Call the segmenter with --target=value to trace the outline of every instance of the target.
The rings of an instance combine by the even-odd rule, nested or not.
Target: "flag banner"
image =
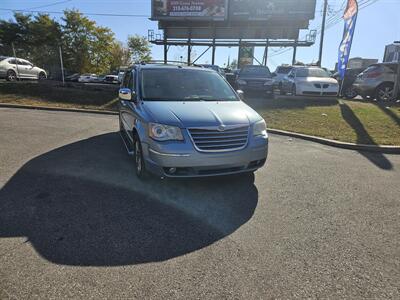
[[[344,13],[343,18],[345,22],[344,27],[343,37],[339,47],[338,60],[338,72],[341,79],[343,80],[346,70],[349,58],[353,37],[357,18],[358,10],[358,5],[357,0],[348,0],[346,9]]]

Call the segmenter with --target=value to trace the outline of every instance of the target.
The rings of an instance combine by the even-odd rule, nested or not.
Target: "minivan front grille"
[[[229,151],[241,149],[247,145],[249,132],[249,126],[245,125],[246,126],[237,126],[229,128],[229,127],[222,130],[217,128],[192,128],[188,129],[190,135],[195,146],[197,150],[207,152],[214,152]]]

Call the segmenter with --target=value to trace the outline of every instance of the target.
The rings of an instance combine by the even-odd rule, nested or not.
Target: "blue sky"
[[[400,40],[400,0],[357,0],[361,3],[373,3],[359,11],[356,29],[351,52],[351,57],[358,56],[383,60],[384,46],[396,40]],[[36,10],[57,12],[69,8],[76,8],[83,12],[92,13],[139,14],[150,15],[150,0],[48,0],[1,0],[0,9],[33,9],[36,7],[45,6]],[[148,29],[153,29],[157,32],[157,23],[144,18],[99,16],[88,16],[100,25],[110,27],[114,32],[118,40],[125,41],[129,34],[138,34],[147,36]],[[323,65],[332,69],[337,59],[337,48],[340,42],[343,30],[343,22],[341,19],[336,25],[332,25],[327,29],[324,41]],[[273,70],[282,63],[291,63],[292,49],[280,54],[282,49],[270,47],[268,65]],[[304,62],[315,62],[318,57],[319,35],[315,45],[307,48],[300,48],[297,52],[297,59]],[[216,49],[216,63],[222,66],[230,58],[237,58],[237,48],[225,48]],[[310,30],[321,25],[323,0],[317,0],[316,13],[315,19],[310,22]],[[187,50],[183,47],[171,47],[169,54],[169,60],[178,59],[181,55],[185,57]],[[329,7],[331,12],[330,16],[336,12],[339,12],[345,0],[328,0]],[[152,50],[154,59],[163,59],[163,46],[153,46]],[[211,50],[197,62],[202,63],[211,62]],[[12,18],[12,12],[0,10],[0,18],[7,19]],[[255,53],[256,57],[261,61],[263,49],[259,48]],[[194,51],[199,55],[205,48],[195,46]],[[60,14],[51,14],[55,19],[60,18]],[[300,37],[304,36],[308,31],[300,32]]]

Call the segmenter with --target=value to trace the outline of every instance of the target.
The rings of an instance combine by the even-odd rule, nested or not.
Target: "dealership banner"
[[[350,53],[356,23],[358,11],[358,5],[357,0],[348,0],[346,9],[344,13],[343,18],[345,22],[344,27],[343,37],[339,47],[338,60],[338,72],[341,79],[343,79],[345,75]]]
[[[156,19],[183,18],[181,17],[198,19],[199,18],[203,19],[224,20],[226,16],[227,11],[226,7],[227,1],[225,0],[152,0],[153,8],[153,18]]]

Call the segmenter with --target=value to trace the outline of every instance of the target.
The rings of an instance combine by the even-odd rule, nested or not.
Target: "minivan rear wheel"
[[[9,70],[7,73],[6,78],[7,81],[15,81],[17,78],[16,74],[13,70]]]
[[[394,100],[394,87],[393,83],[383,83],[385,84],[381,84],[376,90],[376,99],[379,101],[389,101]]]

